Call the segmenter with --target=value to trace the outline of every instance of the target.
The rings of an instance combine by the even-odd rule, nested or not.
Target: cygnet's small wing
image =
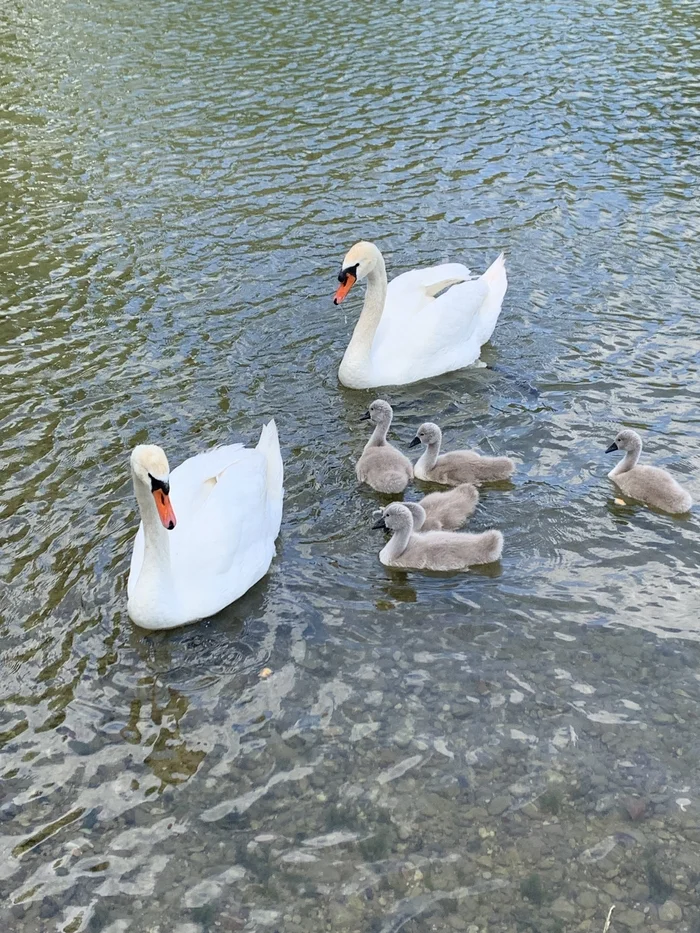
[[[660,468],[644,465],[640,465],[613,477],[618,486],[628,496],[672,514],[681,514],[689,511],[692,505],[692,499],[689,493],[666,471]]]
[[[475,511],[479,500],[479,494],[477,488],[473,485],[466,482],[448,491],[431,493],[423,498],[420,503],[426,513],[425,530],[458,530]]]

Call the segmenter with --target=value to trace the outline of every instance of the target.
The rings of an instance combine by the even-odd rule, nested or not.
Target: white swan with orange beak
[[[412,383],[468,366],[479,358],[481,346],[489,339],[496,325],[507,286],[504,255],[500,255],[480,278],[472,278],[468,268],[458,263],[450,263],[407,272],[388,282],[384,260],[380,251],[373,243],[362,241],[355,244],[345,256],[338,279],[340,283],[333,300],[336,305],[343,301],[356,281],[368,280],[364,305],[339,369],[339,380],[346,387],[359,389]]]
[[[281,525],[283,494],[283,466],[275,422],[264,425],[258,445],[253,449],[237,444],[216,448],[186,460],[170,473],[167,458],[160,446],[139,444],[131,454],[132,479],[142,522],[135,537],[128,584],[128,614],[137,625],[150,630],[170,629],[211,616],[237,599],[266,574],[275,552],[275,542]]]

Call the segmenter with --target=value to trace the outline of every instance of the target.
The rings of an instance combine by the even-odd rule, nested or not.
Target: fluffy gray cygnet
[[[612,444],[607,448],[606,453],[619,450],[626,451],[626,456],[608,475],[625,495],[661,510],[674,514],[681,514],[689,511],[692,505],[691,495],[664,469],[638,464],[642,449],[641,435],[630,429],[620,431]]]
[[[356,474],[359,481],[366,483],[379,493],[401,493],[413,478],[413,469],[410,460],[387,441],[386,437],[393,418],[393,410],[385,400],[376,400],[370,405],[368,410],[360,420],[369,420],[376,426],[356,465]]]
[[[454,486],[464,483],[477,483],[498,481],[508,479],[515,471],[515,464],[510,458],[482,456],[473,451],[461,450],[440,454],[442,435],[440,428],[435,423],[424,423],[419,427],[416,436],[408,446],[415,447],[422,443],[427,448],[414,466],[414,476],[421,480]]]
[[[372,527],[376,529],[385,528],[393,532],[392,538],[379,553],[379,560],[386,566],[395,568],[440,571],[456,571],[465,570],[472,565],[490,563],[500,559],[503,546],[503,537],[500,531],[489,530],[479,534],[469,534],[444,531],[414,532],[412,513],[403,503],[392,503],[383,510],[382,516]]]
[[[478,489],[472,484],[465,483],[447,491],[431,493],[417,502],[406,502],[402,503],[412,512],[415,532],[438,530],[453,531],[463,526],[469,517],[475,512],[479,499]]]

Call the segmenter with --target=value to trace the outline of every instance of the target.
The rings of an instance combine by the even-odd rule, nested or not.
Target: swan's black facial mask
[[[409,444],[409,448],[413,448],[421,444],[422,443],[420,438],[416,436],[412,440]]]
[[[373,530],[383,529],[387,529],[384,518],[380,517],[372,526]]]
[[[341,270],[338,276],[338,280],[340,284],[334,296],[334,304],[337,305],[341,303],[357,280],[357,270],[360,263],[356,263],[355,265]]]
[[[606,450],[605,452],[608,453],[619,450],[619,448],[616,442],[613,442]]]
[[[170,487],[169,482],[160,480],[154,477],[150,473],[148,474],[151,484],[151,491],[154,493],[159,490],[165,493],[165,495],[169,495]]]

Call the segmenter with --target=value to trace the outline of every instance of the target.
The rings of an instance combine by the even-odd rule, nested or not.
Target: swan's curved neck
[[[158,516],[152,493],[134,475],[133,484],[144,528],[144,555],[143,562],[136,585],[136,593],[140,599],[155,597],[156,592],[163,594],[174,590],[170,558],[170,550],[168,532],[163,526]]]
[[[641,453],[641,448],[636,448],[627,451],[623,460],[615,466],[615,468],[611,471],[611,475],[618,475],[632,469],[638,463]]]
[[[396,530],[387,544],[384,549],[384,554],[389,561],[397,560],[405,551],[408,546],[413,530],[412,524]]]
[[[352,335],[341,364],[341,378],[344,372],[349,375],[365,367],[369,361],[373,340],[383,312],[385,304],[388,284],[385,265],[383,258],[379,252],[375,263],[367,278],[367,286],[363,308]]]
[[[376,447],[385,446],[387,442],[386,439],[390,425],[389,421],[384,423],[378,423],[375,425],[373,433],[365,446],[365,450],[372,447]]]
[[[434,468],[438,459],[440,448],[440,441],[436,441],[428,445],[418,461],[417,468],[424,472],[428,472]]]

